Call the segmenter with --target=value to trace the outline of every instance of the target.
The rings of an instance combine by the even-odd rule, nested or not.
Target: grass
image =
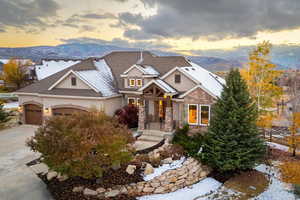
[[[242,172],[242,173],[231,178],[227,181],[223,185],[228,188],[236,191],[242,193],[241,197],[238,199],[242,200],[245,200],[257,196],[261,193],[265,191],[269,184],[269,180],[264,174],[260,172],[255,170],[250,170],[252,171]]]

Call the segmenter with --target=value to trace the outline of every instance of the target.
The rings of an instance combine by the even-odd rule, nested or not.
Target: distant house
[[[84,112],[89,110],[89,108],[94,107],[104,111],[107,115],[114,115],[115,111],[125,105],[129,104],[133,104],[139,107],[139,130],[152,129],[158,129],[168,132],[172,132],[175,128],[187,123],[192,127],[205,128],[209,125],[211,114],[211,107],[220,96],[225,80],[181,56],[157,56],[147,51],[143,52],[113,52],[101,58],[90,58],[74,64],[18,91],[19,101],[23,111],[22,122],[29,124],[41,124],[43,120],[52,115],[69,115],[74,112]]]

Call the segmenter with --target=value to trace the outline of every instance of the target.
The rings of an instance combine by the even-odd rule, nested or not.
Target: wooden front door
[[[25,105],[25,122],[26,124],[41,125],[42,123],[42,118],[43,116],[42,111],[42,107],[37,105],[31,104],[27,104],[29,105]]]
[[[154,101],[154,118],[156,122],[163,122],[165,119],[165,114],[166,102],[161,100],[156,100],[158,101]]]

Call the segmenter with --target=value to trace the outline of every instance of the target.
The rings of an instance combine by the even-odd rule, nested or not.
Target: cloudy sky
[[[194,51],[210,49],[229,49],[240,46],[254,45],[263,40],[269,40],[274,44],[300,44],[300,0],[295,0],[0,0],[0,47],[18,47],[42,45],[55,45],[76,42],[92,42],[149,49],[155,49],[170,50],[188,54]]]

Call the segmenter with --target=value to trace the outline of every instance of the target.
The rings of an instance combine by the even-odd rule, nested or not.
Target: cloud
[[[238,0],[188,0],[184,1],[180,0],[141,0],[145,6],[153,7],[157,8],[157,14],[147,17],[143,17],[139,14],[133,14],[129,12],[122,13],[118,16],[122,23],[138,25],[142,32],[138,34],[145,34],[147,38],[149,35],[167,37],[191,37],[195,39],[202,37],[212,40],[216,40],[233,37],[252,37],[259,31],[276,31],[300,27],[300,0],[254,0],[248,1]],[[142,36],[137,34],[135,31],[127,32],[124,33],[131,37],[135,34],[136,38],[142,38]]]
[[[93,13],[88,13],[90,14],[85,14],[80,16],[80,17],[90,19],[115,19],[117,18],[114,14],[110,13],[99,14]]]
[[[109,45],[127,48],[150,49],[167,49],[171,47],[171,46],[165,43],[161,42],[148,41],[138,42],[130,42],[130,41],[119,38],[116,38],[110,41],[96,38],[82,37],[78,37],[80,38],[62,39],[61,40],[62,42],[68,44],[74,43],[85,44],[92,44]]]
[[[156,35],[151,34],[143,32],[142,30],[134,29],[128,29],[130,30],[125,30],[123,34],[125,38],[126,37],[134,40],[148,40],[158,38],[158,36]]]
[[[32,26],[44,28],[50,25],[46,21],[46,19],[51,17],[56,16],[56,13],[59,8],[58,4],[53,0],[33,0],[29,1],[11,0],[0,0],[0,24],[3,24],[3,26],[9,26],[21,28]]]

